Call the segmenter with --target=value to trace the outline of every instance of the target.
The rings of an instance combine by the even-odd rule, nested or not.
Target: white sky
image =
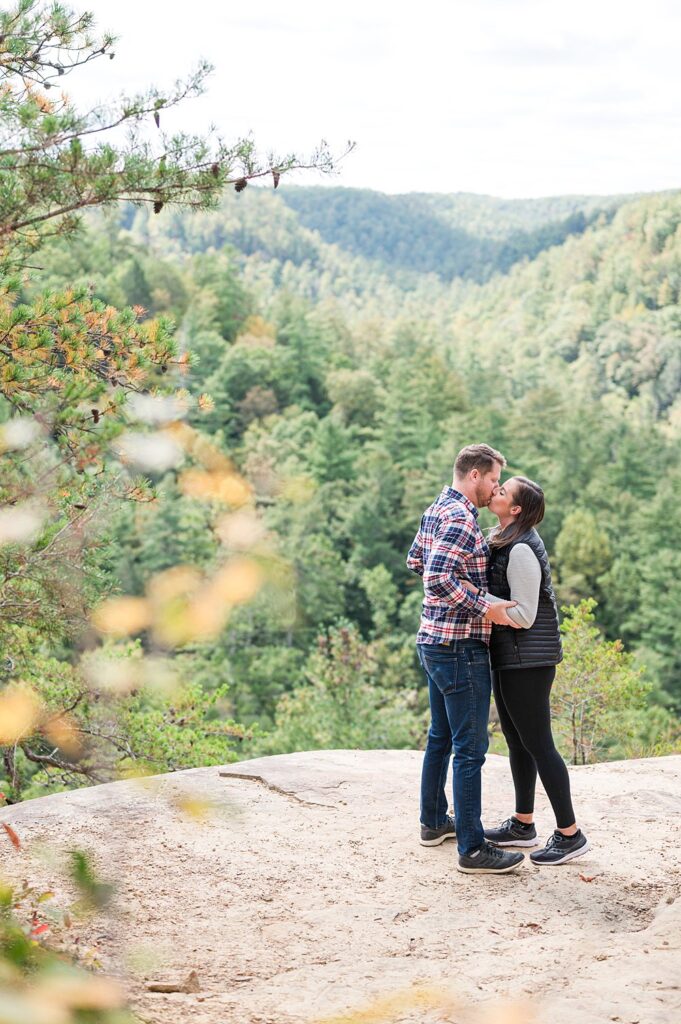
[[[311,151],[322,136],[338,151],[352,138],[358,146],[330,183],[393,192],[422,191],[467,191],[504,196],[536,196],[575,193],[604,194],[672,188],[681,185],[681,4],[672,0],[436,0],[406,2],[379,0],[278,0],[235,3],[201,0],[146,3],[142,0],[86,0],[77,7],[94,11],[99,27],[120,36],[114,61],[101,60],[63,83],[80,102],[152,85],[167,86],[204,56],[216,66],[206,96],[188,103],[165,125],[198,131],[213,123],[227,140],[252,131],[261,149]],[[319,177],[310,174],[294,179],[301,184],[319,184]]]

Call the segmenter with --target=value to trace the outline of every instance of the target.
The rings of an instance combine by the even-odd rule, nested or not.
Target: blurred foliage
[[[79,111],[55,83],[90,61],[114,56],[112,36],[96,37],[92,15],[38,0],[20,0],[0,16],[0,181],[0,633],[3,713],[1,771],[9,801],[37,795],[45,785],[58,788],[116,777],[122,771],[171,769],[233,758],[244,731],[223,714],[224,689],[191,686],[191,667],[183,674],[167,664],[170,652],[190,640],[204,641],[220,632],[232,610],[253,597],[266,575],[267,546],[258,542],[262,533],[249,488],[225,453],[192,426],[215,408],[205,392],[184,387],[191,361],[185,345],[174,334],[174,320],[188,316],[192,288],[202,289],[206,302],[193,302],[190,315],[206,336],[234,340],[251,312],[251,299],[225,258],[195,260],[193,286],[182,269],[147,254],[111,220],[104,220],[96,241],[82,229],[81,212],[109,207],[124,199],[159,214],[166,205],[209,209],[230,182],[243,190],[249,180],[267,175],[276,189],[283,172],[303,166],[329,171],[334,163],[324,143],[309,160],[290,155],[260,159],[250,138],[228,145],[196,136],[166,134],[163,111],[202,91],[209,68],[204,63],[183,83]],[[267,408],[268,393],[246,390],[234,404],[240,428]],[[82,654],[104,641],[146,631],[144,648],[109,651],[98,660]],[[133,520],[141,535],[137,560],[134,547],[118,541]],[[161,482],[176,500],[160,502],[155,484]],[[31,264],[39,249],[42,267]]]
[[[290,154],[260,158],[250,136],[230,144],[203,136],[165,133],[165,110],[202,92],[210,67],[203,63],[184,81],[79,111],[56,83],[92,60],[115,57],[113,36],[96,37],[92,15],[44,0],[18,0],[0,15],[0,682],[0,778],[7,803],[86,783],[229,761],[246,734],[225,709],[226,686],[201,687],[190,660],[171,657],[178,647],[219,635],[233,610],[253,599],[267,575],[268,552],[249,487],[225,453],[189,423],[214,409],[207,394],[182,387],[191,356],[173,328],[189,311],[191,285],[182,269],[153,258],[106,220],[95,242],[82,228],[81,213],[129,201],[159,214],[167,205],[209,210],[230,183],[241,193],[250,180],[266,176],[276,189],[284,172],[303,166],[329,172],[334,164],[325,142],[307,159]],[[69,931],[76,914],[103,910],[113,890],[98,879],[85,853],[73,850],[70,874],[82,898],[65,914],[40,910],[54,895],[0,885],[0,1018],[6,1022],[126,1024],[130,1019],[121,990],[111,980],[85,971],[58,931]],[[193,304],[192,315],[207,340],[197,357],[214,354],[213,338],[234,340],[250,311],[250,299],[226,260],[205,261],[198,255],[194,270],[207,302]],[[160,551],[146,544],[158,499],[154,485],[172,470],[167,486],[177,500],[156,538]],[[268,407],[269,393],[248,389],[235,404],[236,424],[246,425]],[[137,558],[120,559],[119,536],[132,517],[143,532]],[[2,841],[20,851],[22,841],[9,822],[1,822]],[[126,640],[144,633],[144,645]]]
[[[53,891],[41,892],[25,882],[20,886],[13,887],[0,881],[0,1019],[9,1024],[52,1022],[59,1024],[133,1024],[134,1019],[126,1004],[125,994],[118,983],[90,969],[97,966],[96,959],[87,948],[79,943],[81,927],[90,912],[104,908],[112,895],[112,887],[98,878],[87,854],[80,850],[71,850],[69,877],[77,897],[68,907],[58,907]],[[14,843],[20,850],[21,839],[12,831]]]

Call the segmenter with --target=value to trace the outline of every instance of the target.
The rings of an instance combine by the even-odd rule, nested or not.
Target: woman
[[[485,838],[494,845],[529,847],[540,845],[533,821],[535,786],[538,773],[556,816],[556,829],[544,849],[530,854],[530,859],[538,865],[557,865],[583,855],[590,848],[586,837],[577,826],[571,800],[568,770],[551,737],[550,693],[562,652],[557,610],[546,549],[535,527],[543,519],[545,506],[543,490],[535,483],[519,475],[508,480],[493,497],[488,508],[499,518],[499,525],[490,534],[489,592],[494,597],[518,602],[507,614],[523,628],[493,625],[490,647],[493,689],[501,726],[508,745],[516,802],[515,813],[497,828],[485,830]]]

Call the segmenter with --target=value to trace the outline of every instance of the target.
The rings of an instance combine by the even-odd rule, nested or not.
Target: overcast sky
[[[193,130],[215,124],[226,140],[251,131],[262,149],[310,151],[322,136],[338,151],[352,138],[358,145],[332,183],[388,191],[466,191],[512,197],[576,193],[605,194],[673,188],[681,185],[681,5],[673,0],[557,0],[427,0],[420,2],[278,0],[220,4],[215,0],[167,0],[164,4],[130,0],[93,0],[78,7],[94,11],[99,27],[119,35],[115,61],[100,61],[71,78],[69,90],[81,100],[173,82],[204,56],[216,66],[206,97],[186,103],[169,124]],[[297,183],[320,183],[316,175],[304,175]]]

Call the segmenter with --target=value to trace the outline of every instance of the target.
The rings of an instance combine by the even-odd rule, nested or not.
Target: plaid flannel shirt
[[[411,546],[406,565],[423,578],[424,596],[420,626],[417,638],[417,644],[437,644],[459,639],[479,639],[488,644],[492,625],[481,618],[492,604],[489,600],[468,590],[460,581],[468,580],[483,592],[487,592],[487,570],[489,549],[478,523],[478,510],[468,498],[452,487],[445,487],[439,496],[423,514],[419,530]]]

